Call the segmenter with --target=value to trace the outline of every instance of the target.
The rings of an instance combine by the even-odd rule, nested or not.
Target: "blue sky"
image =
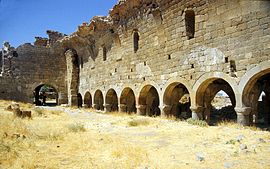
[[[0,0],[0,43],[2,44],[3,41],[9,41],[12,46],[16,47],[24,43],[33,43],[35,39],[34,38],[35,36],[46,37],[46,30],[55,30],[67,34],[69,34],[76,31],[78,25],[84,22],[89,22],[92,17],[96,15],[107,15],[109,10],[116,4],[117,0]]]

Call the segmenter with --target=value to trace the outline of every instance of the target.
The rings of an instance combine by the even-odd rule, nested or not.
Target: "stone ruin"
[[[43,85],[51,85],[57,93],[56,99],[58,105],[64,104],[95,109],[105,111],[120,111],[130,113],[134,112],[140,115],[159,116],[174,116],[178,118],[191,118],[205,120],[210,123],[213,110],[211,102],[221,90],[229,96],[232,108],[235,112],[235,117],[238,123],[245,125],[255,124],[262,121],[269,126],[270,120],[270,6],[270,1],[251,1],[239,0],[235,1],[217,0],[120,0],[109,12],[109,16],[96,16],[88,23],[84,23],[78,27],[77,31],[68,36],[55,31],[47,31],[48,38],[36,37],[34,44],[24,44],[15,49],[7,43],[4,44],[1,55],[0,99],[9,99],[18,101],[33,102],[40,98],[40,90]]]

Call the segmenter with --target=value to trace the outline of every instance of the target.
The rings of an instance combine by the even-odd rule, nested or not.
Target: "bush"
[[[188,124],[196,125],[202,127],[207,127],[208,125],[206,121],[200,120],[196,120],[194,119],[190,118],[186,120]]]
[[[39,108],[35,108],[34,111],[34,113],[35,111],[37,115],[40,116],[44,116],[45,114],[45,113],[44,109]]]
[[[76,124],[72,124],[68,125],[68,129],[72,132],[85,132],[86,130],[84,125],[79,123],[74,123]]]
[[[146,126],[150,124],[149,120],[145,119],[135,119],[133,120],[128,122],[128,125],[132,127],[141,126]]]

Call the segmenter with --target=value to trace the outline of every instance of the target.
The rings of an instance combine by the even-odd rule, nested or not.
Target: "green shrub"
[[[74,123],[76,124],[72,124],[68,125],[68,129],[72,132],[85,132],[86,130],[84,125],[79,123]]]
[[[207,127],[208,125],[206,121],[201,120],[197,120],[190,118],[186,120],[187,122],[188,123],[194,125],[196,125],[202,127]]]
[[[34,113],[35,111],[38,116],[42,116],[46,114],[45,113],[44,109],[39,108],[35,108],[34,111]]]
[[[145,119],[135,119],[133,120],[128,122],[128,125],[132,127],[141,126],[146,126],[150,124],[149,120]]]

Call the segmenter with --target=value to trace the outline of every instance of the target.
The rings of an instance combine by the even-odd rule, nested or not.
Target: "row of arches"
[[[194,118],[194,112],[199,119],[205,120],[209,123],[214,125],[220,121],[227,120],[240,121],[244,119],[247,123],[252,122],[256,124],[269,125],[270,113],[270,68],[256,73],[244,83],[243,82],[237,83],[228,76],[220,73],[215,73],[202,80],[200,79],[191,87],[188,82],[175,81],[171,82],[166,86],[164,91],[151,83],[144,85],[139,91],[135,91],[130,87],[124,88],[119,94],[112,88],[105,93],[105,96],[101,90],[97,90],[94,92],[93,99],[90,92],[86,92],[83,98],[81,98],[85,107],[92,107],[98,110],[104,110],[108,112],[117,111],[132,113],[137,113],[141,115],[152,116],[158,116],[162,115],[169,116],[173,116],[177,118]]]
[[[246,125],[252,123],[262,126],[270,124],[270,63],[267,61],[250,70],[242,77],[238,83],[228,75],[220,72],[210,73],[206,73],[199,78],[194,85],[190,85],[190,83],[180,78],[174,78],[169,80],[165,85],[159,86],[153,82],[145,82],[141,88],[135,87],[125,87],[120,91],[118,86],[115,91],[112,87],[105,92],[101,90],[95,90],[93,93],[87,92],[82,95],[78,93],[76,101],[79,107],[93,108],[98,110],[113,111],[118,111],[150,116],[173,116],[177,118],[197,118],[205,120],[211,124],[215,124],[220,120],[236,120],[240,123]],[[42,84],[33,88],[33,100],[36,105],[45,105],[49,106],[59,104],[59,99],[63,99],[63,94],[59,95],[57,86],[48,84]],[[221,104],[217,104],[218,100],[223,97]]]
[[[108,112],[113,112],[118,111],[130,113],[137,113],[141,115],[152,116],[160,116],[162,112],[165,116],[178,118],[183,119],[191,118],[192,117],[190,92],[185,85],[179,82],[173,82],[165,90],[162,102],[164,106],[161,106],[160,102],[160,97],[158,91],[154,86],[149,84],[144,86],[138,95],[137,99],[132,89],[128,87],[123,89],[119,97],[114,89],[109,89],[104,96],[101,90],[96,90],[93,98],[89,91],[85,93],[84,97],[83,99],[80,93],[78,100],[84,100],[78,102],[80,107],[93,108],[97,110],[104,110]],[[197,92],[201,97],[197,98],[199,104],[200,104],[206,108],[202,115],[202,119],[206,120],[210,123],[210,117],[213,106],[212,102],[215,97],[220,91],[224,92],[226,96],[230,98],[232,107],[235,107],[235,97],[232,89],[228,83],[221,79],[217,79],[205,86]],[[233,115],[223,117],[222,120],[225,118],[231,120],[236,119],[236,113],[232,110]],[[214,116],[211,117],[215,120]]]

